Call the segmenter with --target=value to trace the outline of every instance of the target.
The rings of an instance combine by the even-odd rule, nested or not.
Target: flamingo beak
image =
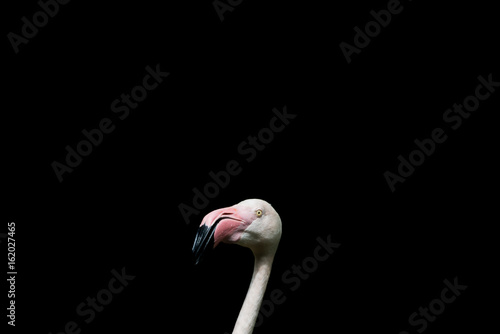
[[[192,249],[194,256],[196,265],[200,263],[207,251],[216,247],[220,241],[225,241],[224,238],[235,230],[235,227],[239,226],[243,226],[244,221],[238,214],[236,208],[232,207],[228,207],[212,211],[205,216],[197,232]]]

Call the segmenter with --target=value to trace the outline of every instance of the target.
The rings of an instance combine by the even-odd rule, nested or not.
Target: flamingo
[[[264,200],[256,199],[248,199],[230,207],[215,210],[209,213],[204,217],[196,235],[192,250],[195,258],[195,264],[199,263],[212,241],[214,249],[221,242],[240,245],[249,248],[254,253],[254,269],[250,285],[238,317],[232,334],[252,334],[255,325],[271,271],[273,261],[282,233],[282,226],[280,217],[273,207]]]

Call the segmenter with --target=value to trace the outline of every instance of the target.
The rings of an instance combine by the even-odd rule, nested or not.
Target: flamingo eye
[[[255,212],[257,216],[257,217],[261,217],[263,213],[263,211],[259,209],[255,211]]]

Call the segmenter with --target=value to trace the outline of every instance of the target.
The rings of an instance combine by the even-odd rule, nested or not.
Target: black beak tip
[[[194,264],[197,265],[202,262],[203,259],[209,250],[213,249],[214,238],[215,226],[211,227],[207,227],[206,225],[202,225],[198,230],[195,239],[192,249],[192,251],[194,258]]]
[[[208,245],[205,247],[202,246],[196,249],[193,248],[193,259],[194,265],[199,265],[210,252],[209,251],[213,246]]]
[[[197,265],[201,263],[203,258],[203,254],[201,253],[199,248],[195,248],[194,245],[192,250],[193,256],[193,261],[194,265]]]

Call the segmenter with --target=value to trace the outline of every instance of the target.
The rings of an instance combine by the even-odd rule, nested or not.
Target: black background
[[[495,302],[494,255],[497,194],[496,177],[498,92],[494,93],[454,132],[442,120],[444,111],[474,92],[480,75],[500,81],[498,42],[499,21],[492,3],[405,1],[402,10],[348,65],[338,45],[343,41],[353,45],[354,28],[372,20],[370,11],[385,9],[388,1],[327,2],[245,1],[220,21],[211,1],[166,3],[153,1],[109,2],[70,1],[16,55],[6,36],[3,45],[5,72],[3,107],[4,231],[8,221],[16,221],[17,294],[16,332],[60,333],[68,321],[77,321],[83,333],[158,332],[218,333],[231,332],[253,273],[251,251],[237,246],[222,245],[197,268],[192,263],[191,247],[198,224],[207,212],[250,198],[263,198],[274,206],[283,220],[283,234],[266,295],[275,288],[283,290],[287,299],[254,333],[275,333],[300,331],[344,333],[413,331],[407,317],[439,296],[445,279],[469,286],[427,329],[425,333],[486,332],[497,313],[490,304]],[[95,128],[102,118],[111,118],[117,128],[59,184],[50,163],[64,161],[66,144],[74,147],[83,138],[81,130]],[[382,175],[388,170],[396,173],[399,155],[407,156],[415,147],[414,140],[428,138],[435,127],[444,127],[449,138],[392,193]],[[194,186],[200,189],[209,181],[209,171],[219,172],[231,160],[241,161],[242,172],[187,225],[178,210],[179,203],[191,204]],[[136,278],[88,325],[75,313],[76,306],[108,285],[112,269],[123,269]],[[146,66],[156,67],[171,74],[122,122],[110,109],[111,102],[143,81]],[[294,291],[281,280],[283,273],[313,254],[318,238],[330,236],[342,246]],[[269,125],[273,108],[284,109],[297,116],[251,163],[238,153],[239,144]],[[35,1],[3,4],[4,37],[11,32],[20,33],[23,16],[31,17],[40,8]]]

